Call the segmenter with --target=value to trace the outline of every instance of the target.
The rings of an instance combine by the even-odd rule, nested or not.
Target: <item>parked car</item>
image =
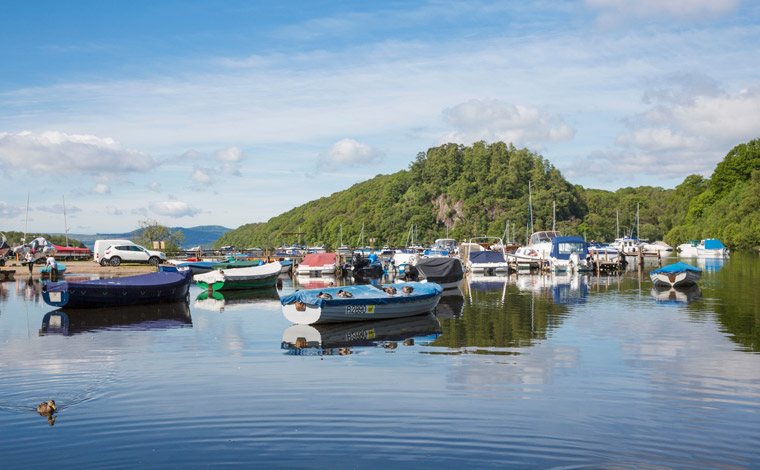
[[[153,266],[157,266],[161,263],[166,261],[166,255],[162,252],[148,250],[141,246],[133,244],[110,245],[105,251],[102,259],[108,264],[112,266],[119,266],[122,262],[141,263],[147,263]]]
[[[93,253],[93,261],[100,264],[101,266],[105,266],[109,263],[104,259],[104,253],[106,249],[112,246],[119,245],[135,245],[132,241],[125,239],[106,239],[104,240],[97,240],[94,242]]]

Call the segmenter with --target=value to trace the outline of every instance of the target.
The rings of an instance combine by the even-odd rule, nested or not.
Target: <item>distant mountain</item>
[[[205,225],[187,228],[185,227],[170,227],[171,232],[181,231],[184,236],[185,241],[182,245],[183,248],[190,248],[200,245],[206,248],[210,248],[220,237],[231,230],[230,228],[214,225]],[[80,241],[86,246],[92,250],[95,240],[102,239],[131,239],[136,237],[139,232],[139,228],[130,232],[122,233],[76,234],[69,233],[69,237]]]

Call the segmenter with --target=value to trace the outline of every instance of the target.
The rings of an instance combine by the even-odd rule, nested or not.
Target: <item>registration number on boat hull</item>
[[[352,315],[361,314],[374,314],[374,305],[347,305],[345,314],[354,314]]]

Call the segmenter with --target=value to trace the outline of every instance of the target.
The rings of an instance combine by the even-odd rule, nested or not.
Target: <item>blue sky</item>
[[[633,185],[675,186],[691,173],[709,174],[732,146],[760,136],[760,4],[741,0],[566,0],[529,2],[420,1],[416,2],[127,2],[6,2],[0,13],[0,160],[4,176],[0,185],[0,231],[25,229],[27,192],[30,196],[28,223],[29,231],[63,232],[62,200],[65,196],[69,230],[75,233],[118,232],[136,228],[139,220],[150,218],[171,226],[217,224],[232,227],[265,220],[304,202],[339,191],[373,176],[407,168],[418,152],[446,142],[505,141],[534,150],[556,165],[572,183],[610,190]]]

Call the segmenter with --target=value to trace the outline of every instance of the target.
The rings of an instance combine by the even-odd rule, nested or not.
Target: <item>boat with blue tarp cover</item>
[[[467,266],[470,271],[477,274],[484,274],[507,273],[509,269],[509,266],[502,253],[494,251],[487,250],[485,251],[470,251],[467,262]]]
[[[439,302],[443,289],[440,285],[433,283],[408,282],[403,283],[380,285],[357,285],[297,291],[280,299],[285,317],[293,323],[302,324],[374,320],[405,317],[429,312],[433,310]]]
[[[105,279],[65,282],[49,282],[44,285],[42,294],[45,302],[54,307],[96,307],[122,305],[131,305],[175,301],[187,298],[192,275],[190,270],[176,271],[162,270],[162,271],[132,276]]]
[[[650,276],[653,283],[658,286],[677,287],[688,286],[696,284],[699,280],[703,270],[683,262],[679,262],[651,271]]]
[[[569,271],[589,271],[593,268],[590,259],[587,244],[583,238],[578,236],[556,236],[551,241],[551,249],[549,253],[549,259],[551,270],[560,272]]]

